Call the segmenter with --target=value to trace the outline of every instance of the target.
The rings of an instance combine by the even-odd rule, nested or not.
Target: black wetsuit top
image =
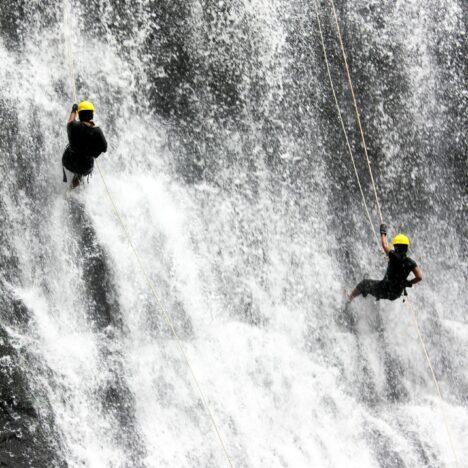
[[[405,253],[398,253],[393,250],[388,253],[389,261],[386,273],[383,281],[387,281],[393,285],[402,289],[404,288],[406,280],[408,276],[411,272],[417,265],[415,261],[408,257],[407,257]]]
[[[357,289],[365,298],[369,293],[378,299],[385,299],[394,300],[401,296],[405,288],[406,280],[411,271],[418,265],[404,253],[398,253],[393,250],[388,253],[389,261],[386,273],[384,279],[380,281],[379,280],[365,279],[358,284]]]
[[[80,121],[74,121],[67,124],[67,131],[69,143],[64,153],[62,160],[63,166],[75,174],[84,175],[91,173],[94,165],[94,158],[96,158],[103,152],[107,152],[107,143],[102,130],[98,127],[91,127]]]

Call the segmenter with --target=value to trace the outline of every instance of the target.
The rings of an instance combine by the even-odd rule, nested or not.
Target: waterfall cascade
[[[226,452],[235,467],[350,467],[455,466],[468,458],[466,275],[466,116],[464,3],[458,0],[340,0],[335,3],[383,213],[391,234],[404,230],[412,239],[412,256],[422,268],[424,281],[409,292],[444,401],[440,402],[409,308],[404,303],[358,299],[352,304],[353,321],[346,331],[335,321],[343,302],[343,290],[352,288],[364,276],[381,278],[386,265],[371,234],[330,87],[315,11],[317,4],[332,79],[370,214],[377,230],[379,219],[341,53],[330,0],[237,0],[212,2],[205,0],[14,0],[0,4],[0,317],[0,467],[226,467]],[[89,184],[68,192],[61,180],[61,158],[66,142],[65,122],[73,100],[73,81],[78,99],[91,99],[96,105],[96,120],[107,136],[110,150],[98,159],[104,180],[96,170]],[[146,273],[170,319],[166,319],[142,270]],[[445,414],[453,448],[444,425]],[[112,201],[123,219],[119,223]]]

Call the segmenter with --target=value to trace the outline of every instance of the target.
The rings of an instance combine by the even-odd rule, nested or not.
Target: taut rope
[[[96,165],[116,217],[121,226],[127,241],[136,260],[137,264],[143,275],[148,285],[157,305],[170,329],[180,351],[187,365],[195,387],[199,395],[201,401],[208,415],[213,428],[222,448],[222,450],[230,467],[234,466],[220,430],[215,419],[189,358],[182,344],[182,341],[175,328],[174,323],[165,307],[160,299],[155,286],[143,264],[142,260],[132,240],[127,227],[110,192],[103,173],[97,161]],[[64,0],[64,26],[65,46],[72,88],[73,101],[76,102],[77,95],[76,90],[76,84],[70,35],[70,31],[69,22],[71,9],[69,0]]]
[[[348,81],[355,111],[355,114],[361,137],[361,141],[363,146],[376,203],[378,210],[381,223],[383,223],[383,218],[374,177],[368,154],[366,142],[358,108],[348,65],[341,32],[338,21],[335,5],[333,0],[329,0],[332,7],[336,28]],[[348,149],[353,165],[354,171],[360,190],[367,216],[370,223],[372,231],[375,235],[371,219],[364,196],[361,184],[344,123],[339,105],[330,71],[329,63],[322,28],[317,0],[314,0],[315,4],[318,28],[327,71],[328,76],[339,118]],[[416,312],[411,302],[407,298],[406,303],[411,311],[413,319],[420,343],[430,371],[435,388],[439,398],[441,412],[450,445],[456,464],[459,464],[447,416],[444,407],[445,402],[443,398],[439,383],[434,371],[420,328]]]

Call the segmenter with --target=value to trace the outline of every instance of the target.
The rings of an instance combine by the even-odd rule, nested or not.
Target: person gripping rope
[[[373,296],[378,300],[385,299],[393,301],[400,297],[410,287],[422,280],[422,273],[416,262],[407,256],[407,253],[410,242],[408,237],[403,234],[396,235],[392,241],[394,248],[389,245],[387,241],[387,228],[385,224],[381,224],[380,229],[382,247],[385,253],[388,257],[388,267],[384,279],[378,280],[365,279],[360,282],[351,293],[348,298],[348,304],[356,297],[360,295],[365,297],[369,294]],[[410,280],[406,279],[412,271],[415,277]]]
[[[66,148],[62,158],[63,172],[63,181],[67,183],[67,177],[65,169],[72,173],[72,178],[71,187],[74,188],[78,186],[83,176],[91,174],[94,166],[94,160],[102,153],[107,151],[107,142],[101,129],[95,125],[93,121],[94,111],[94,105],[88,101],[83,101],[78,104],[74,104],[67,123],[67,132],[69,144]],[[79,118],[77,122],[77,114]]]

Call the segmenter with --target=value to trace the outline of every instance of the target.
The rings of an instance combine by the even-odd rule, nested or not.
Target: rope
[[[203,404],[208,414],[213,427],[219,440],[226,458],[230,466],[234,467],[220,431],[216,422],[213,414],[207,402],[203,391],[194,371],[187,354],[182,345],[182,341],[175,329],[174,324],[167,310],[159,298],[155,286],[143,264],[142,260],[135,247],[132,241],[127,228],[120,214],[116,204],[109,190],[102,172],[100,166],[96,164],[109,199],[113,207],[116,217],[121,225],[125,235],[138,264],[140,269],[143,274],[157,304],[173,334],[179,349],[185,360],[196,388]]]
[[[330,0],[332,7],[339,40],[343,58],[348,81],[350,88],[351,93],[357,121],[359,129],[364,152],[368,167],[369,173],[371,180],[376,203],[381,223],[383,223],[383,217],[379,200],[377,192],[376,184],[374,178],[371,166],[366,143],[363,129],[357,104],[354,90],[353,85],[351,78],[341,33],[336,12],[334,1]]]
[[[329,0],[331,4],[335,21],[338,36],[348,81],[351,93],[357,121],[359,129],[373,189],[374,194],[381,222],[383,223],[383,218],[374,177],[368,154],[364,133],[358,109],[354,90],[350,74],[343,42],[335,7],[333,0]],[[443,398],[439,383],[434,371],[419,325],[416,312],[411,303],[407,300],[406,302],[412,313],[413,319],[424,354],[431,373],[432,379],[437,393],[439,397],[440,407],[449,442],[456,464],[459,464],[447,416],[443,406],[445,402]],[[349,143],[332,80],[322,30],[322,26],[319,15],[317,0],[315,0],[316,13],[320,37],[328,75],[339,117],[353,164],[357,181],[360,188],[369,221],[371,220],[364,198],[363,193]],[[375,234],[373,227],[372,230]]]
[[[182,341],[175,328],[174,323],[165,307],[160,299],[153,282],[150,277],[132,240],[126,225],[110,192],[102,171],[96,160],[96,165],[104,186],[105,190],[110,201],[117,219],[121,226],[125,236],[139,267],[149,287],[157,305],[162,314],[174,337],[180,352],[186,363],[193,381],[202,403],[208,415],[213,428],[220,443],[228,464],[232,468],[234,466],[221,433],[216,422],[213,414],[207,402],[205,395],[197,378],[195,372],[188,356],[182,345]],[[72,84],[73,99],[76,103],[76,87],[72,56],[72,50],[68,40],[70,35],[65,34],[66,48],[70,76]],[[64,17],[65,32],[69,26],[70,8],[69,0],[65,0]]]
[[[73,58],[71,42],[70,37],[71,31],[70,24],[71,8],[69,0],[64,0],[64,28],[65,46],[66,54],[68,65],[68,69],[72,90],[72,100],[75,104],[77,100],[76,84]]]
[[[318,26],[322,49],[324,56],[327,73],[333,96],[335,105],[345,140],[349,155],[351,160],[359,189],[371,231],[376,240],[376,241],[380,248],[380,243],[374,228],[372,220],[366,201],[356,164],[351,147],[346,129],[338,100],[332,78],[326,49],[318,7],[317,0],[314,0]]]
[[[407,297],[406,302],[412,313],[413,320],[418,334],[419,339],[431,373],[434,384],[440,400],[440,409],[444,423],[448,438],[449,442],[456,464],[459,465],[458,457],[455,450],[450,428],[447,416],[444,410],[442,405],[444,401],[438,380],[437,379],[428,353],[427,348],[423,339],[418,322],[416,311]]]

